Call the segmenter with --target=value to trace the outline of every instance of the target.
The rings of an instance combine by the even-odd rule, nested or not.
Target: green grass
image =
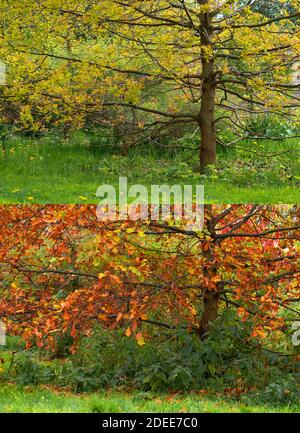
[[[120,153],[116,154],[104,149],[95,151],[91,146],[90,137],[79,132],[68,142],[64,142],[61,138],[49,135],[41,139],[15,138],[8,141],[6,158],[0,153],[0,203],[55,203],[59,204],[76,203],[97,203],[96,192],[99,185],[110,184],[117,186],[120,176],[127,176],[130,185],[138,183],[148,186],[155,184],[205,184],[205,198],[207,203],[294,203],[300,201],[300,144],[298,140],[258,143],[247,143],[237,149],[219,149],[217,166],[212,168],[207,176],[199,175],[197,150],[186,150],[173,154],[143,147],[133,149],[126,157]],[[257,156],[263,154],[268,156]]]
[[[280,407],[270,406],[262,406],[246,400],[243,403],[231,401],[223,397],[204,397],[199,393],[191,393],[188,395],[156,395],[149,393],[129,392],[118,392],[114,391],[89,394],[78,395],[52,389],[48,387],[34,386],[21,387],[13,384],[6,384],[1,386],[0,391],[0,413],[93,413],[130,413],[139,412],[156,413],[154,412],[177,413],[181,412],[188,413],[245,413],[258,412],[262,413],[277,412],[300,412],[300,407],[292,406],[284,406]]]

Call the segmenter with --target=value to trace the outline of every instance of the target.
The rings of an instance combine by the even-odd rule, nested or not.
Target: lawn
[[[29,386],[23,387],[12,384],[6,384],[1,386],[0,391],[0,413],[105,413],[138,413],[142,412],[151,413],[155,412],[174,413],[247,413],[300,412],[300,406],[281,406],[283,407],[257,405],[255,402],[248,401],[246,397],[244,402],[233,401],[224,397],[205,397],[199,393],[192,393],[185,395],[155,395],[150,393],[138,392],[118,392],[114,391],[89,394],[73,394],[69,392],[58,391],[49,387],[33,386]]]
[[[127,176],[129,185],[138,184],[149,186],[155,184],[161,185],[165,183],[169,185],[180,184],[205,185],[205,199],[207,203],[295,203],[300,201],[300,144],[297,139],[288,141],[254,142],[240,145],[238,149],[218,149],[218,164],[205,176],[199,175],[197,150],[187,149],[171,153],[144,146],[131,150],[126,156],[119,152],[114,152],[102,146],[94,147],[88,134],[78,133],[70,140],[65,142],[60,136],[49,135],[40,139],[18,138],[10,139],[6,144],[6,158],[3,153],[0,157],[0,203],[55,203],[59,204],[76,203],[97,203],[96,192],[98,187],[104,184],[111,184],[117,187],[120,176]]]

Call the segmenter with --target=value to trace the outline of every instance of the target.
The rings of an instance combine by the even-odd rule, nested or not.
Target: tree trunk
[[[214,165],[216,161],[216,141],[215,118],[215,107],[216,87],[215,80],[216,76],[215,71],[215,65],[213,55],[213,43],[212,39],[213,35],[212,24],[212,16],[207,13],[201,15],[201,48],[202,70],[202,88],[201,107],[198,121],[201,133],[200,160],[201,173],[206,171],[208,165]],[[208,4],[208,0],[202,0],[203,5]]]
[[[206,291],[203,295],[203,310],[199,326],[199,334],[202,339],[206,338],[211,327],[211,325],[216,319],[218,315],[219,305],[219,298],[218,293]]]
[[[218,290],[213,290],[209,287],[204,290],[202,300],[202,313],[199,324],[199,336],[202,338],[206,338],[212,324],[216,319],[218,315],[219,305],[219,297],[220,295]],[[203,268],[204,276],[209,280],[213,279],[217,274],[217,268],[214,263],[215,246],[212,242],[209,249],[205,249],[202,253],[203,257],[205,258],[205,262]],[[206,226],[208,231],[213,238],[215,234],[215,221],[213,215],[213,210],[212,205],[205,205],[205,212]]]

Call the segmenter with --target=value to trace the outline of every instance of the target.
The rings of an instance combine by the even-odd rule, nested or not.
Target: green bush
[[[197,391],[205,389],[218,393],[241,388],[243,393],[252,392],[255,399],[270,403],[294,403],[299,396],[300,373],[289,358],[280,357],[270,352],[249,346],[247,342],[252,326],[242,324],[230,310],[225,310],[222,316],[216,322],[213,330],[205,341],[201,341],[198,336],[183,330],[179,331],[175,335],[166,330],[150,335],[145,346],[140,347],[135,340],[124,337],[123,333],[95,329],[93,336],[89,338],[83,338],[75,355],[69,355],[64,359],[50,359],[49,355],[33,350],[22,352],[16,355],[12,376],[19,384],[45,384],[50,383],[58,386],[68,387],[77,392],[89,392],[110,388],[137,389],[142,392]]]
[[[55,380],[56,376],[54,364],[46,366],[40,363],[33,357],[31,353],[26,353],[21,356],[17,357],[14,366],[14,370],[17,383],[24,385],[35,385],[43,383],[50,383]]]
[[[283,120],[277,116],[267,114],[263,115],[259,115],[251,116],[247,119],[246,126],[246,131],[251,135],[258,136],[282,138],[291,136],[296,134],[296,129],[294,125],[290,122]]]

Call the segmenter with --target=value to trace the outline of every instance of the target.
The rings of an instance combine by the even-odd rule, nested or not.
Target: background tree
[[[286,7],[291,13],[296,11],[296,9],[293,5],[292,3],[278,0],[273,0],[275,1],[270,2],[267,0],[253,0],[252,3],[252,7],[253,11],[258,12],[270,18],[271,18],[276,14],[280,13],[284,3],[284,7]]]
[[[87,0],[79,4],[73,0],[66,1],[63,5],[58,0],[26,0],[12,5],[4,1],[2,7],[3,36],[1,44],[1,58],[7,62],[15,79],[10,81],[4,92],[4,98],[20,99],[20,93],[27,96],[28,102],[23,109],[25,121],[34,123],[33,106],[40,112],[41,117],[49,121],[56,117],[66,123],[81,125],[87,115],[114,123],[127,121],[128,112],[135,110],[139,113],[135,119],[136,133],[144,132],[153,127],[169,127],[175,124],[196,125],[200,131],[200,161],[202,170],[216,162],[216,142],[228,145],[256,136],[248,127],[249,117],[270,114],[285,118],[291,115],[294,123],[298,121],[296,109],[298,105],[291,77],[292,65],[299,60],[299,1],[280,2],[280,8],[273,7],[270,19],[265,13],[265,4],[261,1],[220,0],[177,1],[159,0],[104,1],[100,3]],[[234,133],[234,140],[229,143],[223,142],[218,133],[229,126]],[[28,70],[29,82],[24,79],[24,68]]]

